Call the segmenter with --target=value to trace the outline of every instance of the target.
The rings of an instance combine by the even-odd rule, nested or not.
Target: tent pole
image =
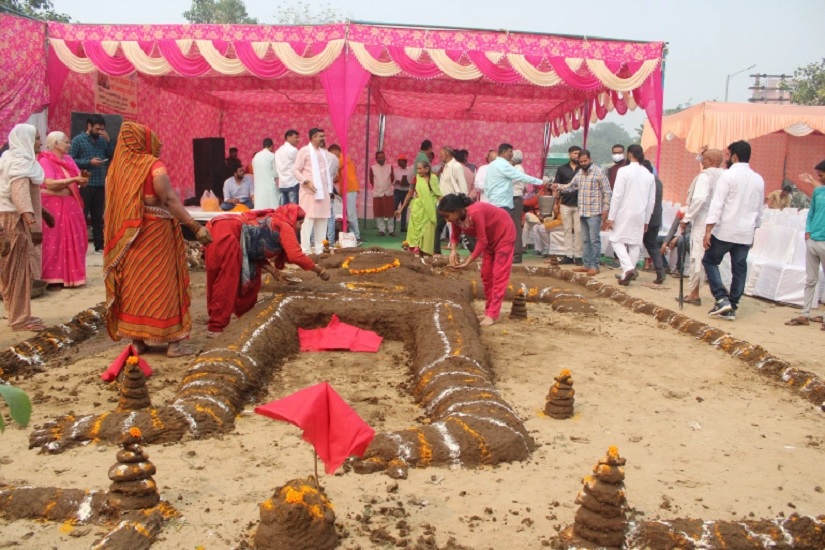
[[[368,188],[370,164],[370,133],[371,111],[371,84],[368,87],[367,107],[366,128],[365,162],[364,191],[364,228],[366,231],[367,221],[367,214]]]

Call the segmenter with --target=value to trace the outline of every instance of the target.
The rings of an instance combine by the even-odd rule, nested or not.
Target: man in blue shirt
[[[102,116],[98,114],[93,114],[87,119],[86,132],[74,137],[71,144],[70,156],[74,159],[78,167],[90,173],[88,185],[81,190],[85,205],[87,219],[92,225],[95,253],[102,254],[104,245],[103,230],[103,222],[105,203],[105,184],[109,162],[113,158],[115,146],[115,140],[111,139],[105,128],[105,122]]]
[[[817,180],[808,174],[803,174],[801,178],[805,182],[815,186],[807,218],[805,231],[806,253],[806,280],[803,309],[800,316],[785,323],[790,326],[809,325],[811,321],[822,323],[821,330],[825,331],[825,323],[821,315],[810,319],[810,312],[813,307],[820,278],[821,267],[825,270],[825,185],[825,161],[821,161],[815,168]]]
[[[522,208],[516,209],[514,199],[514,182],[519,181],[536,185],[542,185],[542,180],[528,175],[516,169],[511,163],[513,156],[513,146],[507,143],[502,143],[498,149],[498,157],[489,164],[485,176],[484,191],[487,199],[491,204],[503,208],[509,212],[516,228],[517,240],[513,261],[517,264],[522,262],[522,250],[520,244],[520,237],[522,229]]]

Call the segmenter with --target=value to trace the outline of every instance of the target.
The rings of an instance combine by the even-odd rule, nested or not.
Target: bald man
[[[688,223],[691,223],[690,257],[689,270],[689,293],[683,301],[696,305],[701,305],[699,293],[705,277],[702,261],[705,252],[703,242],[705,231],[705,222],[717,180],[723,172],[721,165],[723,161],[723,153],[717,149],[707,149],[701,153],[700,159],[702,170],[696,177],[690,187],[687,204],[687,211],[680,225],[683,233]]]

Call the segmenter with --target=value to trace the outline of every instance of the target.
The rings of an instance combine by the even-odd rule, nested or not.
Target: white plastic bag
[[[203,211],[207,211],[214,212],[220,211],[220,202],[214,193],[210,190],[206,190],[203,194],[201,198],[200,204]]]
[[[354,233],[349,233],[340,232],[338,236],[340,248],[355,248],[358,246],[357,239]]]

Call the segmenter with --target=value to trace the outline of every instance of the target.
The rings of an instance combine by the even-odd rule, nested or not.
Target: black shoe
[[[658,275],[657,274],[657,278],[653,281],[653,284],[660,285],[664,283],[666,279],[666,276],[662,274]]]
[[[574,264],[577,266],[583,266],[583,262],[582,258],[574,258]]]
[[[719,314],[717,317],[724,320],[731,321],[735,321],[736,319],[736,314],[734,310],[731,310],[724,313]]]
[[[516,255],[515,257],[514,255],[513,262],[515,264],[520,264],[523,262],[522,257],[521,255]]]
[[[716,301],[713,308],[708,312],[708,316],[720,316],[723,314],[733,311],[733,307],[730,302],[727,298],[723,298]]]
[[[559,265],[567,265],[574,264],[574,259],[568,256],[563,256],[558,262]],[[582,264],[578,264],[576,265],[580,265]]]

